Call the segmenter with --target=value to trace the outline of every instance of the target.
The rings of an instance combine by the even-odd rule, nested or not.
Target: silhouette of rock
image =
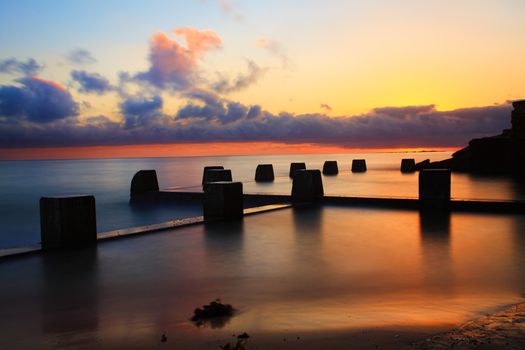
[[[274,181],[274,174],[273,165],[271,164],[259,164],[256,169],[255,177],[255,181],[258,182],[270,182]]]
[[[365,172],[367,171],[366,160],[364,159],[354,159],[352,162],[352,172]]]
[[[227,169],[208,169],[205,173],[204,183],[205,185],[212,182],[231,182],[232,180],[232,175],[231,170]]]
[[[241,182],[212,182],[204,185],[203,212],[205,221],[217,220],[238,219],[243,217],[243,186]]]
[[[416,171],[417,171],[428,168],[428,167],[430,164],[430,159],[427,159],[420,162],[416,163],[415,167]]]
[[[97,239],[95,197],[88,195],[86,196],[48,197],[42,197],[40,200],[41,243],[43,249],[58,248],[87,245],[95,243]]]
[[[214,300],[207,305],[204,305],[202,308],[198,307],[194,310],[194,313],[191,319],[197,327],[209,325],[213,328],[219,328],[223,327],[234,314],[235,310],[230,304],[223,304],[219,299]]]
[[[321,172],[325,175],[337,175],[338,173],[338,165],[337,161],[325,161],[323,167],[323,171]]]
[[[525,173],[525,100],[521,100],[512,102],[513,108],[511,115],[511,129],[505,129],[500,135],[475,139],[471,140],[468,146],[454,153],[452,158],[442,161],[425,164],[416,168],[423,169],[428,169],[445,168],[460,172],[482,173],[486,173],[508,175],[519,175]]]
[[[303,161],[303,163],[291,163],[290,166],[289,177],[293,179],[294,177],[295,172],[298,170],[302,170],[306,169],[306,165]]]
[[[222,166],[205,166],[203,170],[202,185],[206,184],[205,183],[206,178],[206,174],[208,170],[221,170],[225,168]]]
[[[324,196],[324,192],[321,174],[320,170],[297,170],[294,175],[292,187],[292,202],[296,204],[301,203],[310,203],[319,201]]]
[[[416,171],[416,164],[414,159],[402,159],[401,163],[400,170],[402,173],[411,173]]]
[[[156,171],[154,170],[139,170],[133,177],[131,182],[130,193],[131,197],[142,195],[149,192],[158,192],[159,188]]]

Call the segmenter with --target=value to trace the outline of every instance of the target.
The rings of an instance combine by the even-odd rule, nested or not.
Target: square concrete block
[[[325,161],[323,167],[323,172],[322,170],[323,175],[337,175],[338,173],[338,165],[337,161]]]
[[[203,206],[204,218],[206,221],[219,220],[238,219],[243,217],[243,186],[241,182],[212,182],[214,183],[209,183],[204,186],[204,191]]]
[[[351,171],[354,172],[365,172],[367,171],[366,160],[364,159],[354,159],[352,162],[352,167]]]
[[[225,168],[222,166],[205,166],[203,170],[202,184],[203,186],[206,182],[206,175],[207,171],[212,170],[221,170]]]
[[[292,203],[307,203],[316,202],[322,199],[324,192],[321,174],[320,170],[297,170],[293,179],[292,192]]]
[[[306,169],[306,165],[303,161],[303,163],[295,163],[295,162],[290,164],[289,177],[293,179],[294,175],[297,170],[301,170]]]
[[[227,169],[210,169],[205,172],[204,184],[207,184],[213,182],[231,182],[232,180],[232,175],[231,170]]]
[[[425,170],[421,170],[419,174],[419,199],[422,201],[429,201],[446,202],[450,201],[451,193],[451,171],[448,169],[427,169]]]
[[[271,164],[259,164],[256,169],[255,177],[255,181],[258,182],[270,182],[274,181],[274,174],[273,165]]]
[[[400,170],[402,173],[412,173],[416,171],[416,166],[415,159],[402,159],[401,163]]]
[[[97,238],[95,198],[90,195],[80,196],[54,197],[41,197],[40,202],[41,242],[44,249],[87,245],[96,242]]]

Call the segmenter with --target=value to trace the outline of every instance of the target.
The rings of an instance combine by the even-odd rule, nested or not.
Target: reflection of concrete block
[[[205,176],[204,183],[205,184],[213,182],[231,182],[232,180],[232,175],[231,170],[227,169],[228,170],[222,169],[210,169],[205,172]]]
[[[352,162],[352,172],[365,172],[367,171],[366,160],[364,159],[354,159]]]
[[[295,203],[307,203],[319,201],[324,195],[323,185],[321,176],[321,172],[318,170],[297,170],[293,179],[292,192],[292,201]]]
[[[258,182],[269,182],[274,181],[274,174],[273,165],[271,164],[259,164],[256,169],[255,177],[255,181]]]
[[[292,178],[293,178],[295,173],[297,170],[301,170],[306,169],[306,167],[305,163],[291,163],[290,166],[289,177]]]
[[[419,171],[419,201],[425,206],[434,206],[438,207],[443,206],[447,206],[450,200],[451,194],[451,171],[448,169],[427,169]]]
[[[206,174],[208,170],[221,170],[225,168],[222,166],[205,166],[203,170],[202,185],[204,185],[205,184]]]
[[[214,220],[237,219],[243,217],[243,186],[241,182],[215,182],[211,183],[205,184],[204,189],[203,210],[204,214],[204,219],[207,221]]]
[[[132,182],[131,180],[130,195],[131,197],[149,192],[158,192],[159,188],[156,171],[154,170],[139,170],[133,177]]]
[[[52,197],[41,197],[40,204],[41,240],[43,249],[86,245],[97,241],[95,200],[94,196],[86,195],[84,196]]]
[[[325,175],[337,175],[338,173],[338,165],[337,161],[325,161],[323,167],[323,171],[321,172]]]
[[[416,170],[416,164],[414,159],[402,159],[400,169],[402,173],[408,173],[415,172]]]

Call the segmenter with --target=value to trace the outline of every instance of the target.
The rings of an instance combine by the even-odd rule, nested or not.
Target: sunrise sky
[[[142,1],[0,0],[0,159],[38,157],[39,151],[47,157],[80,157],[97,153],[122,156],[184,155],[342,151],[355,149],[430,148],[460,147],[473,138],[497,133],[510,125],[509,100],[525,98],[525,20],[525,2],[521,0],[360,1],[326,0],[322,1],[158,0]]]

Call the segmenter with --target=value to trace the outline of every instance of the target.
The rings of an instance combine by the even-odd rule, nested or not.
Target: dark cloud
[[[229,93],[238,91],[243,90],[254,84],[266,73],[267,69],[258,66],[254,61],[248,60],[247,63],[247,72],[238,76],[234,79],[230,79],[223,77],[218,81],[212,84],[212,88],[217,92],[222,93]]]
[[[28,121],[38,123],[47,123],[68,117],[78,115],[78,106],[73,99],[71,95],[63,86],[58,83],[35,76],[19,79],[20,86],[0,86],[0,120],[11,123],[21,121]]]
[[[510,125],[510,107],[506,105],[459,109],[450,111],[437,111],[433,105],[377,108],[363,115],[331,117],[323,114],[308,114],[296,115],[288,113],[273,114],[262,110],[260,106],[248,106],[226,99],[205,90],[193,90],[185,93],[188,103],[180,108],[174,118],[163,114],[161,97],[127,99],[120,105],[125,120],[120,124],[101,118],[88,121],[88,125],[58,120],[45,129],[13,123],[0,123],[0,145],[4,147],[115,144],[241,141],[269,141],[291,143],[311,143],[352,147],[430,147],[463,146],[472,138],[497,134]]]
[[[99,74],[95,73],[91,73],[81,70],[73,70],[70,77],[80,85],[79,91],[85,93],[93,93],[101,95],[114,89],[110,83],[108,79]]]
[[[154,96],[150,98],[128,98],[121,103],[121,110],[124,117],[124,127],[128,129],[147,126],[159,126],[167,117],[162,114],[161,111],[163,104],[163,99],[159,96]]]
[[[25,61],[18,60],[14,58],[11,58],[0,61],[0,73],[16,74],[31,75],[37,74],[43,67],[42,65],[38,64],[38,62],[32,58],[30,58]]]
[[[78,48],[69,52],[66,56],[66,57],[70,63],[75,64],[81,65],[90,64],[96,63],[97,61],[91,54],[88,50]]]

